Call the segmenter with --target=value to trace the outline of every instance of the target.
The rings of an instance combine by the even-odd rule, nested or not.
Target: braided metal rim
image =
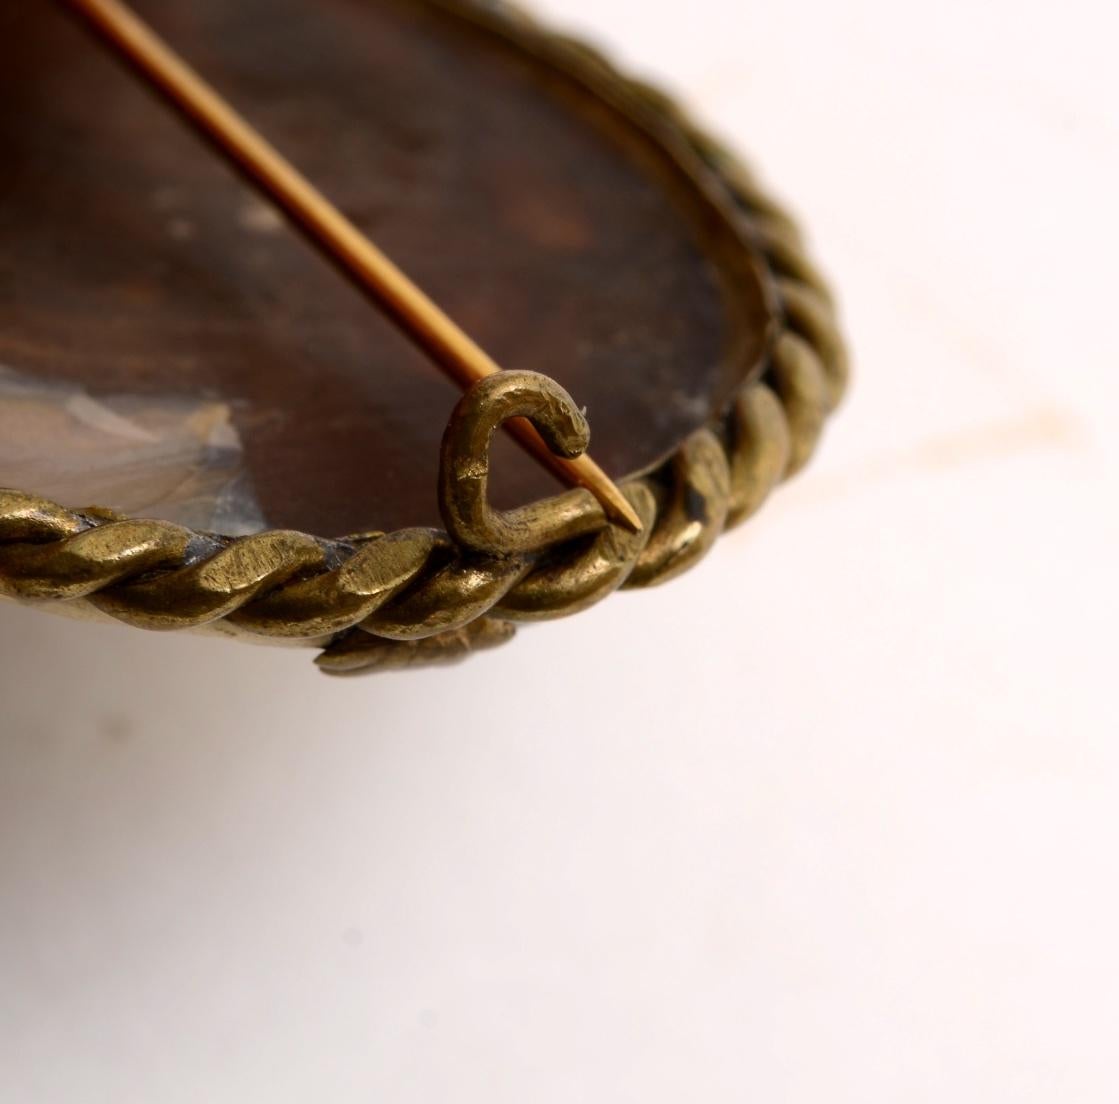
[[[762,375],[741,387],[726,415],[692,434],[657,471],[621,483],[646,526],[639,536],[608,526],[592,535],[533,552],[497,555],[468,550],[437,529],[411,529],[334,542],[294,531],[271,531],[238,538],[195,532],[166,521],[133,519],[98,510],[75,510],[18,490],[0,490],[0,596],[111,619],[147,629],[207,628],[232,635],[326,647],[315,662],[332,674],[451,660],[511,637],[514,621],[558,618],[586,608],[620,587],[643,587],[669,580],[699,562],[721,532],[749,518],[776,485],[805,465],[847,384],[847,362],[830,291],[809,259],[795,224],[736,159],[658,90],[620,75],[600,53],[580,42],[549,33],[548,38],[644,102],[683,137],[727,188],[772,280],[778,307],[776,333]],[[485,16],[542,34],[529,17],[512,8],[485,6]]]

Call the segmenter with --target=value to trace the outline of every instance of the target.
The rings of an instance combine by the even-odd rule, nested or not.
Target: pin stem
[[[434,362],[463,389],[500,370],[498,365],[381,251],[120,0],[63,0],[70,8],[82,15],[101,37],[217,147],[257,187],[286,213],[322,251],[345,271]],[[590,490],[611,520],[637,533],[643,526],[622,492],[587,454],[571,460],[555,456],[529,423],[521,420],[508,424],[518,442],[566,482]]]

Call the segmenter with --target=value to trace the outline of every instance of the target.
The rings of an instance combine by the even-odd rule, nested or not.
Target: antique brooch
[[[515,624],[582,611],[616,590],[662,583],[698,563],[721,532],[750,516],[778,483],[804,466],[844,389],[847,366],[830,293],[805,253],[797,228],[740,163],[657,90],[622,75],[593,48],[545,29],[517,9],[476,0],[377,0],[322,8],[302,0],[171,0],[156,7],[159,35],[119,0],[61,0],[0,13],[0,122],[7,159],[0,268],[0,485],[0,550],[0,596],[149,629],[196,629],[317,647],[320,668],[335,675],[450,660],[511,637]],[[196,135],[169,121],[168,104],[223,156],[207,156]],[[509,450],[504,428],[541,464]]]

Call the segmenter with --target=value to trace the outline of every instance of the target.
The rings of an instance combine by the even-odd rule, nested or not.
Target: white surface
[[[667,79],[744,148],[802,215],[842,294],[858,370],[853,393],[812,467],[694,573],[659,592],[618,597],[580,618],[521,633],[516,643],[456,669],[338,683],[317,675],[306,655],[81,625],[0,606],[0,1098],[6,1102],[611,1102],[1111,1102],[1119,1096],[1115,1043],[1119,1019],[1116,661],[1119,350],[1115,322],[1119,141],[1109,4],[690,1],[689,5],[553,0],[550,11],[616,45],[630,62]],[[563,722],[571,702],[586,712],[574,732]]]

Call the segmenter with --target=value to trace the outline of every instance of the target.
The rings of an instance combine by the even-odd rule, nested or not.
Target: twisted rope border
[[[510,638],[514,621],[550,619],[581,611],[617,589],[649,586],[671,579],[701,560],[721,532],[753,515],[774,487],[805,465],[847,384],[847,360],[830,293],[810,260],[794,222],[726,149],[688,119],[668,97],[642,82],[624,78],[596,49],[552,34],[549,38],[637,96],[680,134],[728,189],[773,282],[778,306],[777,333],[761,377],[741,387],[726,415],[692,434],[658,471],[620,483],[646,527],[636,536],[609,525],[596,534],[533,553],[485,555],[464,550],[438,529],[410,529],[354,540],[332,541],[293,531],[270,531],[238,538],[195,532],[171,523],[68,508],[25,492],[0,489],[0,595],[31,603],[62,603],[147,629],[214,628],[233,635],[275,638],[326,647],[315,662],[333,675],[449,660]],[[519,10],[500,8],[500,18],[520,27],[535,25]]]

